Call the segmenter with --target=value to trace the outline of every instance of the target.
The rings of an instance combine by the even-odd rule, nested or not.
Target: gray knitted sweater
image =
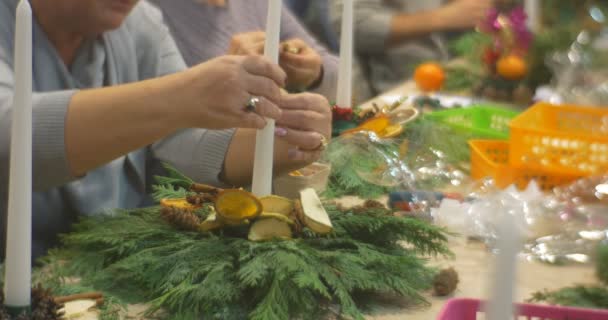
[[[161,76],[185,69],[185,64],[168,30],[163,24],[160,12],[148,3],[140,2],[121,27],[89,41],[81,48],[74,63],[68,69],[64,64],[40,27],[34,21],[33,38],[33,90],[33,182],[34,186],[33,203],[33,246],[34,256],[38,256],[55,243],[57,234],[68,231],[70,225],[78,215],[88,215],[115,208],[131,208],[146,205],[148,201],[146,188],[152,173],[151,166],[162,160],[169,162],[197,180],[217,184],[226,151],[234,131],[184,130],[152,146],[130,153],[80,177],[71,176],[68,168],[64,139],[65,119],[70,100],[74,93],[81,89],[117,85]],[[11,103],[14,82],[13,73],[13,43],[16,0],[0,0],[0,218],[0,251],[4,250],[4,235],[7,200],[10,143]]]

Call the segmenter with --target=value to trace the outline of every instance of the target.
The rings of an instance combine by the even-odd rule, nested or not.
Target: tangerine
[[[428,62],[430,63],[424,63],[418,66],[415,71],[414,75],[414,79],[419,89],[426,92],[435,91],[440,90],[444,83],[446,77],[443,69],[440,64]]]
[[[525,77],[528,71],[528,67],[525,60],[519,56],[511,54],[503,57],[498,60],[496,65],[497,69],[497,73],[504,78],[510,80],[519,80]]]

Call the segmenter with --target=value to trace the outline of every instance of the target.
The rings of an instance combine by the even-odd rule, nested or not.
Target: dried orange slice
[[[400,125],[391,125],[386,128],[385,129],[379,136],[383,138],[392,138],[400,135],[403,131],[404,130],[402,126]]]
[[[238,189],[228,189],[219,193],[215,202],[215,209],[219,218],[223,220],[227,220],[233,222],[242,221],[254,218],[262,212],[262,203],[252,194],[246,191]]]
[[[391,125],[390,119],[385,115],[382,115],[375,117],[366,121],[357,127],[346,131],[345,130],[344,134],[348,134],[363,131],[371,131],[375,133],[380,135],[385,129]]]
[[[162,199],[159,204],[163,207],[168,208],[172,208],[176,209],[189,211],[193,211],[199,208],[199,206],[196,206],[190,203],[184,198],[179,198],[175,199]]]
[[[304,175],[298,170],[295,171],[293,171],[289,173],[289,175],[295,177],[300,177]]]

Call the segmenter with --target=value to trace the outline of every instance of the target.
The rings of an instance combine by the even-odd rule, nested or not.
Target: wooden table
[[[493,255],[479,242],[469,242],[461,238],[451,238],[449,245],[455,256],[454,260],[438,259],[432,259],[432,264],[441,267],[454,267],[459,274],[460,282],[457,290],[453,296],[445,298],[434,297],[429,294],[425,295],[431,303],[430,307],[417,308],[405,307],[380,307],[366,318],[377,320],[394,320],[398,319],[419,320],[431,320],[436,319],[446,301],[451,298],[462,297],[485,299],[488,295],[492,269]],[[520,260],[518,264],[518,277],[516,285],[516,302],[524,302],[531,297],[532,293],[546,289],[557,289],[576,284],[593,284],[597,282],[593,265],[579,265],[557,266]],[[370,108],[373,103],[385,103],[389,101],[394,101],[396,97],[420,94],[412,80],[362,104],[362,108]],[[356,205],[360,201],[354,198],[344,198],[343,203]]]
[[[391,307],[377,307],[366,319],[375,320],[395,320],[399,319],[418,320],[435,320],[448,298],[463,297],[485,299],[489,288],[489,282],[491,278],[493,255],[481,244],[477,242],[468,242],[461,238],[450,238],[449,246],[455,255],[454,260],[434,259],[430,262],[437,267],[454,267],[459,274],[460,282],[457,290],[453,296],[445,298],[434,297],[427,293],[426,298],[432,304],[428,307],[395,306]],[[592,284],[597,282],[592,265],[581,265],[555,266],[534,262],[522,261],[518,263],[518,277],[516,287],[516,301],[522,302],[531,297],[532,293],[545,289],[557,289],[576,284]],[[410,95],[418,93],[413,82],[409,82],[363,104],[364,107],[371,107],[373,102],[385,102],[396,97]],[[143,319],[140,314],[145,310],[145,306],[129,306],[129,313],[132,319]],[[340,202],[346,206],[354,206],[362,203],[362,200],[352,197],[345,197]],[[91,312],[78,320],[96,320],[96,313]]]

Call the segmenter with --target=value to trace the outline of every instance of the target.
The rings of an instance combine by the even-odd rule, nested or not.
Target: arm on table
[[[382,1],[374,0],[360,0],[356,3],[354,15],[355,43],[358,52],[374,54],[381,53],[387,48],[394,47],[414,38],[434,32],[472,28],[484,17],[493,4],[493,0],[454,0],[436,9],[413,13],[404,13],[391,8]],[[341,26],[342,0],[331,1],[331,16],[334,27],[339,32]]]

